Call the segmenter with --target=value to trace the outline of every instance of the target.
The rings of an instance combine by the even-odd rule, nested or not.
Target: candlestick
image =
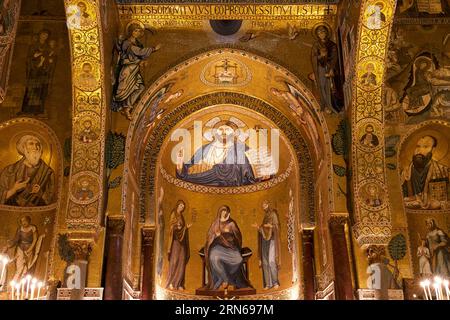
[[[15,287],[16,291],[16,299],[19,300],[20,298],[20,292],[21,286],[18,282]]]
[[[15,293],[15,289],[16,283],[13,279],[10,283],[11,289],[11,300],[14,300]]]
[[[26,277],[26,298],[29,299],[30,281],[31,283],[32,277],[29,273]]]
[[[428,279],[424,281],[424,284],[427,290],[429,298],[430,298],[431,301],[432,299],[432,295],[430,287],[430,279],[429,281]]]
[[[425,296],[425,300],[429,300],[426,288],[425,282],[423,280],[422,282],[421,280],[420,285],[424,291]]]
[[[450,293],[449,284],[449,280],[445,280],[444,279],[443,284],[445,288],[447,300],[450,300]]]
[[[36,288],[37,283],[37,279],[35,278],[33,278],[31,282],[31,299],[30,297],[31,301],[34,297],[34,293]]]
[[[31,289],[30,300],[33,300],[34,297],[34,293],[36,286],[37,285],[32,283],[31,285]]]
[[[24,296],[24,291],[26,282],[26,278],[22,278],[21,283],[21,291],[20,300],[24,299],[25,295]]]
[[[439,300],[443,300],[442,283],[442,278],[438,276],[437,275],[434,279],[437,289],[438,297]]]
[[[433,283],[433,288],[435,289],[436,299],[436,300],[440,300],[439,289],[438,290],[438,285],[437,283]]]
[[[6,271],[7,265],[9,262],[9,258],[5,256],[0,255],[0,258],[2,262],[2,271],[1,273],[0,280],[3,284],[3,279],[5,271]]]
[[[43,285],[43,284],[42,282],[38,282],[37,286],[38,286],[37,298],[39,301],[40,296],[40,292]]]

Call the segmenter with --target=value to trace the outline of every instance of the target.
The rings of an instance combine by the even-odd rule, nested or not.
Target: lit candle
[[[436,299],[436,300],[440,300],[439,287],[438,289],[439,285],[437,283],[433,283],[433,288],[435,289]]]
[[[43,285],[43,282],[39,281],[41,282],[38,282],[37,286],[38,286],[37,298],[39,301],[40,296],[40,292]]]
[[[3,281],[4,273],[5,273],[7,265],[9,262],[9,258],[5,256],[0,255],[0,258],[2,262],[2,270],[0,278],[0,281],[4,282]]]
[[[21,293],[20,298],[21,300],[24,299],[25,295],[24,296],[24,291],[25,285],[27,281],[26,278],[22,278],[21,283]]]
[[[445,288],[447,300],[450,300],[450,293],[449,284],[449,280],[444,280],[443,283]]]
[[[17,283],[15,287],[16,289],[16,299],[19,300],[20,298],[21,291],[21,287],[20,283]]]
[[[424,284],[428,292],[429,299],[432,300],[432,298],[433,300],[431,291],[430,286],[430,280],[426,279],[424,282]]]
[[[441,301],[442,300],[444,300],[444,296],[442,287],[443,283],[443,279],[440,277],[435,277],[435,280],[438,285],[438,288]]]
[[[30,300],[33,300],[34,298],[34,293],[36,286],[36,285],[37,284],[33,283],[31,285],[31,291]]]
[[[420,284],[421,287],[423,288],[425,296],[425,300],[429,300],[426,288],[425,281],[421,281]]]
[[[15,289],[16,283],[13,279],[10,283],[11,289],[11,300],[14,300],[15,298]]]
[[[26,286],[27,284],[26,291],[26,298],[29,299],[30,281],[31,283],[32,277],[29,273],[26,277]]]
[[[34,292],[36,288],[37,283],[37,279],[35,278],[33,278],[31,282],[31,301],[34,297]]]

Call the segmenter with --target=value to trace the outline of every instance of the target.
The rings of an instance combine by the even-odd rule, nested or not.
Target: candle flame
[[[434,281],[438,284],[440,285],[442,282],[442,278],[438,277],[440,276],[435,276],[437,277],[434,277]]]

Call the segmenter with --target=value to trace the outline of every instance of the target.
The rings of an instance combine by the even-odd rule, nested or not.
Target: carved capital
[[[370,265],[374,263],[383,263],[386,256],[386,246],[380,245],[369,245],[366,250],[366,255],[368,260],[368,264]]]
[[[302,237],[303,243],[313,243],[314,235],[314,230],[310,229],[303,229],[302,232]]]
[[[347,223],[348,219],[349,218],[345,215],[331,215],[329,219],[329,224],[331,229],[342,227]]]
[[[125,221],[123,216],[108,216],[107,225],[107,233],[111,235],[123,235],[125,226]]]
[[[92,250],[93,241],[91,240],[84,240],[78,239],[76,240],[68,240],[70,241],[70,245],[73,251],[75,256],[75,260],[77,260],[88,261]]]
[[[356,223],[352,228],[354,234],[358,244],[364,249],[371,245],[386,245],[390,242],[392,230],[390,225],[385,225],[381,227],[381,226],[377,224],[361,223]]]
[[[142,246],[153,246],[155,233],[155,228],[153,227],[145,227],[141,229],[142,235]]]

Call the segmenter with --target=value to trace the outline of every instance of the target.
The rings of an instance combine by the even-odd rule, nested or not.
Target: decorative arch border
[[[57,156],[58,162],[58,166],[54,171],[58,183],[55,189],[56,195],[56,199],[55,203],[47,206],[39,207],[23,207],[25,208],[2,205],[1,204],[0,209],[7,211],[15,212],[29,213],[47,211],[54,211],[54,217],[52,235],[51,244],[50,242],[49,258],[47,268],[47,275],[48,279],[54,278],[54,266],[55,252],[57,245],[57,234],[59,223],[59,217],[61,210],[63,183],[64,176],[63,171],[63,157],[61,145],[55,132],[45,123],[36,119],[24,117],[20,117],[0,123],[0,130],[12,125],[19,123],[29,123],[42,128],[48,135],[51,139],[50,143],[54,145],[54,150]]]
[[[234,195],[261,191],[269,189],[274,187],[286,180],[291,174],[294,167],[294,163],[291,158],[291,160],[289,163],[288,168],[278,176],[268,181],[261,182],[254,185],[234,187],[220,188],[222,187],[211,187],[203,186],[181,180],[172,176],[162,167],[160,168],[160,172],[164,180],[170,184],[174,185],[179,188],[181,188],[195,192],[207,194]]]
[[[289,81],[296,85],[298,90],[302,93],[307,100],[309,109],[316,115],[320,122],[320,126],[319,130],[323,135],[325,145],[324,148],[324,158],[328,160],[322,168],[327,170],[328,188],[328,207],[330,212],[334,212],[335,208],[333,189],[332,159],[331,136],[328,129],[327,123],[315,96],[305,84],[300,75],[292,72],[271,57],[258,53],[247,51],[238,47],[222,46],[218,47],[206,48],[196,52],[189,57],[185,57],[176,64],[170,66],[165,70],[161,72],[159,77],[152,79],[151,86],[147,89],[133,113],[133,117],[129,127],[127,135],[124,171],[124,179],[122,187],[122,213],[126,215],[128,196],[126,191],[128,183],[138,183],[132,179],[129,182],[129,176],[131,171],[128,165],[131,151],[130,147],[133,141],[135,131],[138,127],[140,119],[140,114],[145,111],[146,103],[158,89],[178,73],[182,70],[200,61],[201,59],[210,57],[215,55],[232,54],[250,58],[261,63],[261,65],[273,67]]]
[[[184,103],[170,112],[157,124],[149,138],[148,142],[145,148],[142,166],[140,171],[138,184],[140,187],[138,198],[139,198],[139,215],[141,223],[154,224],[155,220],[154,213],[154,203],[155,179],[158,172],[157,167],[158,158],[161,147],[173,128],[184,119],[194,113],[212,105],[218,105],[223,104],[239,106],[258,113],[271,120],[283,133],[292,146],[299,164],[299,168],[301,208],[301,212],[306,213],[307,220],[302,222],[313,224],[315,223],[315,177],[318,175],[314,171],[315,166],[311,157],[309,148],[300,131],[282,112],[262,100],[239,93],[223,92],[217,92],[198,97]]]
[[[376,184],[385,194],[386,205],[377,207],[369,208],[356,201],[354,205],[356,223],[353,229],[356,239],[360,246],[372,245],[386,245],[390,238],[392,229],[389,197],[387,191],[386,165],[384,151],[384,111],[382,103],[383,88],[381,84],[385,73],[385,67],[384,63],[387,52],[396,4],[396,0],[364,0],[361,4],[358,32],[358,45],[356,56],[355,76],[353,82],[353,106],[351,111],[352,123],[352,153],[353,181],[353,191],[357,196],[361,187],[369,183]],[[370,150],[364,147],[359,143],[364,135],[364,129],[367,124],[371,124],[376,128],[381,128],[377,133],[380,145]],[[384,4],[383,12],[386,21],[380,26],[371,26],[366,13],[368,8],[380,2]],[[374,64],[378,85],[374,86],[362,86],[362,77],[368,63]]]
[[[296,73],[290,71],[275,58],[256,52],[234,46],[221,45],[202,49],[179,60],[177,64],[173,64],[152,78],[151,84],[141,98],[139,103],[133,111],[133,117],[128,129],[125,153],[125,159],[123,175],[121,211],[126,220],[125,233],[124,237],[135,244],[141,234],[134,229],[147,223],[145,219],[145,209],[143,215],[139,216],[139,198],[138,191],[140,182],[137,178],[139,173],[134,172],[130,166],[130,159],[136,131],[141,121],[140,116],[145,110],[146,103],[161,87],[174,79],[177,73],[194,64],[199,63],[202,59],[216,55],[221,55],[225,53],[238,55],[250,58],[261,63],[265,67],[269,66],[280,72],[285,80],[292,83],[306,97],[310,110],[318,117],[320,126],[318,130],[323,137],[325,145],[323,148],[324,158],[329,160],[323,162],[321,168],[316,174],[316,178],[326,175],[328,183],[327,187],[328,211],[335,212],[333,181],[331,137],[328,128],[327,123],[316,98],[308,86],[304,84],[306,80]],[[124,271],[125,283],[129,282],[134,289],[139,288],[140,284],[139,259],[138,248],[134,248],[131,244],[124,247],[124,254],[127,258],[124,264]],[[312,190],[317,190],[317,180],[312,186]],[[155,127],[152,132],[157,132]],[[217,88],[217,90],[226,90],[224,89]],[[225,94],[219,92],[215,94]],[[301,224],[302,220],[297,222]]]
[[[297,169],[295,164],[293,151],[288,146],[289,150],[290,160],[285,170],[279,170],[276,176],[271,179],[250,185],[222,188],[224,187],[205,186],[192,183],[181,180],[172,175],[162,166],[160,166],[160,172],[163,179],[167,182],[181,188],[195,192],[209,194],[230,195],[256,192],[272,188],[289,178],[292,172]],[[268,119],[262,117],[251,110],[239,108],[235,106],[225,105],[220,105],[211,107],[204,111],[204,115],[215,115],[219,110],[225,112],[239,110],[240,113],[252,117],[256,117],[256,119],[267,127],[273,126]],[[289,143],[284,135],[280,135],[279,137],[287,147]],[[185,119],[177,125],[185,127],[189,119]],[[168,141],[161,147],[165,150]]]
[[[69,229],[88,230],[97,230],[101,221],[103,214],[104,177],[105,147],[105,123],[107,115],[106,104],[105,74],[103,68],[104,63],[102,23],[100,9],[102,0],[83,0],[87,7],[87,12],[91,19],[87,25],[78,25],[74,15],[77,9],[78,0],[64,0],[71,48],[73,105],[72,112],[73,117],[72,144],[72,156],[69,186],[73,186],[76,178],[84,174],[92,177],[98,182],[99,190],[95,201],[88,203],[69,197],[67,205],[66,221]],[[78,67],[81,62],[89,62],[98,75],[98,85],[94,88],[83,88],[77,75]],[[79,128],[79,121],[83,118],[89,118],[92,122],[94,128],[100,133],[95,141],[88,143],[81,142],[78,138]],[[73,190],[69,190],[70,195]]]

